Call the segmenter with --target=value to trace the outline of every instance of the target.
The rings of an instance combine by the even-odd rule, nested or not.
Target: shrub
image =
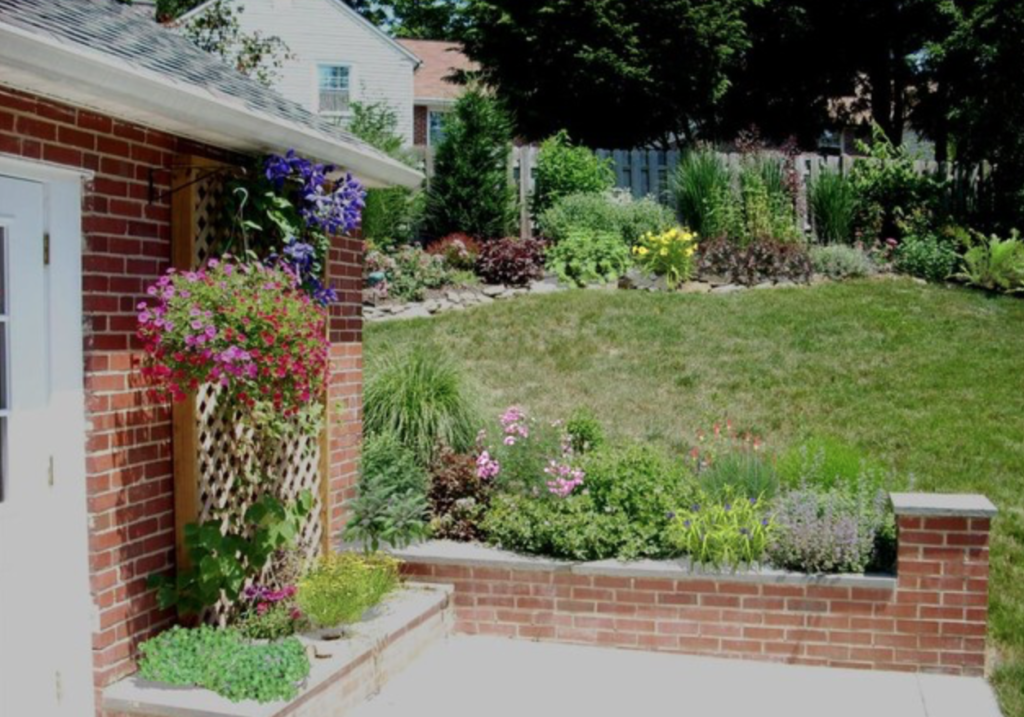
[[[1002,240],[994,236],[968,249],[964,257],[964,270],[956,276],[969,283],[986,289],[1010,292],[1024,292],[1024,242],[1020,241],[1018,232],[1014,231],[1008,239]]]
[[[782,162],[774,158],[760,156],[747,158],[739,171],[739,205],[743,211],[741,225],[732,229],[731,238],[742,244],[772,240],[783,242],[796,242],[802,238],[797,227],[795,209],[792,199],[784,183]]]
[[[675,228],[660,234],[649,233],[643,236],[633,250],[635,261],[646,272],[665,277],[668,288],[674,288],[681,282],[689,281],[694,273],[696,261],[694,256],[698,247],[695,236],[686,230]]]
[[[773,536],[773,523],[766,514],[764,503],[759,499],[734,494],[728,490],[720,499],[704,494],[697,497],[695,503],[677,512],[668,528],[667,539],[677,553],[689,556],[696,564],[731,568],[757,565],[764,560]]]
[[[620,541],[619,535],[628,529],[625,518],[620,515],[606,515],[597,511],[590,495],[571,495],[562,499],[543,500],[524,495],[500,493],[493,500],[482,526],[488,542],[503,549],[558,558],[584,561],[604,559],[613,556]]]
[[[682,159],[673,178],[672,187],[678,213],[683,222],[699,236],[705,239],[719,238],[728,235],[731,227],[732,180],[729,170],[716,153],[708,148],[687,153]]]
[[[854,492],[838,489],[821,491],[810,488],[802,488],[782,495],[776,502],[773,518],[775,529],[769,552],[772,560],[778,567],[810,573],[863,572],[875,559],[879,538],[891,531],[887,492],[880,490],[873,492],[864,487]]]
[[[592,232],[613,231],[620,235],[626,245],[631,246],[647,233],[660,233],[672,228],[676,222],[673,212],[650,198],[634,199],[627,190],[614,190],[600,194],[588,193],[568,195],[559,199],[550,207],[539,215],[537,224],[540,235],[556,244],[566,239],[570,233],[581,229]]]
[[[740,248],[726,238],[701,243],[698,254],[700,275],[709,276],[721,276],[737,283],[752,285],[765,281],[789,280],[803,282],[809,281],[813,270],[810,257],[805,247],[799,244],[768,240],[755,242]]]
[[[245,641],[237,631],[229,629],[216,629],[206,626],[190,630],[175,626],[140,645],[139,675],[144,679],[176,686],[193,686],[209,689],[234,702],[253,700],[261,703],[292,699],[297,695],[299,683],[307,678],[310,672],[310,665],[305,648],[299,640],[292,638],[266,644],[255,644]]]
[[[858,203],[857,191],[853,181],[837,170],[824,169],[808,187],[808,203],[817,241],[824,244],[848,244],[853,241]]]
[[[324,555],[299,583],[296,600],[301,610],[313,625],[322,628],[331,628],[358,621],[367,610],[377,604],[399,585],[398,561],[384,555],[363,556],[347,553]]]
[[[456,233],[447,236],[431,244],[427,249],[428,254],[442,257],[449,268],[458,271],[469,271],[473,270],[481,250],[479,244],[469,235],[462,233]]]
[[[431,468],[431,482],[429,496],[432,518],[430,526],[432,537],[462,541],[480,540],[483,536],[479,525],[490,501],[489,485],[477,475],[477,464],[474,456],[458,454],[446,449],[439,453]]]
[[[587,148],[573,146],[566,132],[562,131],[542,142],[538,153],[535,174],[535,189],[532,200],[532,212],[536,217],[562,197],[579,193],[599,193],[611,188],[614,183],[614,173],[610,165],[610,160],[601,160]]]
[[[877,271],[870,258],[861,248],[837,244],[828,246],[815,246],[810,248],[810,259],[816,273],[836,279],[858,278],[872,275]]]
[[[505,112],[495,98],[478,89],[471,89],[462,95],[446,119],[445,135],[435,154],[435,172],[427,191],[425,213],[426,226],[430,236],[441,237],[457,231],[465,232],[480,239],[505,236],[512,226],[515,206],[514,189],[509,180],[508,161],[511,148],[511,126]]]
[[[561,241],[551,247],[546,256],[547,266],[564,282],[583,286],[594,283],[616,282],[630,265],[630,251],[618,234],[612,231],[590,231],[579,228],[573,230]]]
[[[927,217],[922,214],[915,214],[909,221],[902,223],[905,233],[895,253],[895,267],[898,272],[937,282],[948,280],[955,272],[960,259],[958,249],[963,238],[955,229],[939,231],[931,227]]]
[[[571,472],[571,463],[574,457],[570,440],[560,423],[537,420],[519,406],[510,406],[498,418],[499,426],[492,439],[486,428],[478,433],[477,473],[479,477],[505,491],[536,495],[551,493],[568,494],[572,489],[569,484],[577,480],[567,476],[561,476],[560,472]]]
[[[345,532],[346,538],[363,542],[368,551],[376,552],[384,543],[401,548],[426,534],[426,518],[427,510],[426,495],[428,480],[426,472],[413,451],[405,446],[394,433],[376,433],[367,438],[364,445],[362,469],[358,487],[358,494],[351,504],[351,516]]]
[[[545,244],[542,240],[511,237],[488,242],[484,245],[476,264],[477,273],[486,283],[514,286],[523,286],[543,277]]]
[[[361,233],[366,240],[383,249],[389,249],[412,242],[416,236],[423,212],[423,194],[403,187],[367,189],[362,218]]]
[[[603,427],[599,421],[589,409],[577,408],[566,423],[566,433],[568,434],[573,452],[579,456],[602,447],[605,443],[605,436]]]
[[[366,383],[364,398],[364,429],[367,434],[392,433],[403,444],[409,448],[423,465],[428,465],[440,446],[448,446],[457,451],[468,451],[473,444],[476,427],[480,422],[474,399],[456,366],[445,353],[426,347],[417,347],[406,353],[385,355],[373,365]]]

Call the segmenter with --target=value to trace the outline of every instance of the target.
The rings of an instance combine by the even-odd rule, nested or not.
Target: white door
[[[53,465],[67,439],[57,428],[63,420],[58,410],[60,389],[54,386],[51,355],[54,351],[48,269],[44,264],[44,235],[47,225],[47,186],[39,183],[0,176],[0,716],[7,717],[92,714],[91,697],[83,698],[80,687],[75,687],[75,705],[68,705],[65,683],[69,678],[76,686],[89,679],[88,648],[82,656],[81,638],[69,650],[68,636],[89,629],[80,607],[89,589],[79,581],[81,565],[68,568],[67,555],[83,556],[80,548],[86,537],[69,533],[69,526],[81,521],[70,521],[64,493],[54,488]],[[77,507],[84,517],[84,503]],[[78,627],[68,622],[72,615]]]

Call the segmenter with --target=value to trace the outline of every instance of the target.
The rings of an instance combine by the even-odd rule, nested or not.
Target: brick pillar
[[[328,458],[330,514],[329,527],[332,545],[336,545],[347,518],[346,504],[353,498],[358,475],[362,425],[363,360],[362,355],[362,280],[364,247],[362,239],[357,237],[336,237],[333,241],[328,264],[328,278],[338,295],[338,302],[331,306],[329,324],[331,348],[331,372],[329,390],[330,429]]]
[[[988,608],[989,560],[989,535],[996,508],[986,497],[976,495],[893,494],[892,499],[898,523],[898,607],[897,631],[917,644],[906,644],[905,649],[914,662],[935,667],[933,671],[975,675],[984,674]]]

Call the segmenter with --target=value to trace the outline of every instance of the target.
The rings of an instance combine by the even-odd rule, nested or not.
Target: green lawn
[[[565,417],[575,406],[590,406],[614,435],[656,442],[672,448],[684,448],[694,430],[729,417],[739,427],[754,430],[779,449],[818,433],[842,439],[915,479],[918,489],[984,492],[1000,507],[993,543],[992,631],[1004,665],[994,677],[1007,716],[1024,717],[1024,301],[958,289],[918,285],[909,281],[865,281],[808,288],[749,292],[726,296],[689,296],[627,292],[576,291],[521,299],[431,319],[370,325],[366,337],[367,371],[383,351],[420,344],[436,346],[460,360],[490,413],[516,402],[547,418]]]

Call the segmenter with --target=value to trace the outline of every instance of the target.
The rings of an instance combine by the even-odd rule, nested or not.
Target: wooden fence
[[[685,151],[675,150],[602,150],[595,151],[600,158],[610,159],[615,175],[615,187],[629,191],[637,198],[650,196],[669,206],[674,204],[671,190],[673,177]],[[807,209],[807,189],[823,171],[837,171],[845,175],[861,157],[853,155],[823,155],[811,153],[803,153],[796,156],[796,168],[799,178],[797,202],[800,222],[805,231],[811,229]],[[520,233],[525,236],[532,232],[532,220],[529,210],[529,200],[534,190],[534,177],[539,146],[531,145],[514,147],[510,156],[510,170],[511,180],[517,188],[520,212]],[[955,177],[959,169],[952,162],[914,161],[914,168],[920,174],[928,174],[949,178]],[[432,149],[419,148],[428,182],[434,173],[434,155]],[[744,156],[739,153],[719,153],[726,166],[738,169]],[[976,182],[988,172],[988,167],[968,172],[970,180]]]

